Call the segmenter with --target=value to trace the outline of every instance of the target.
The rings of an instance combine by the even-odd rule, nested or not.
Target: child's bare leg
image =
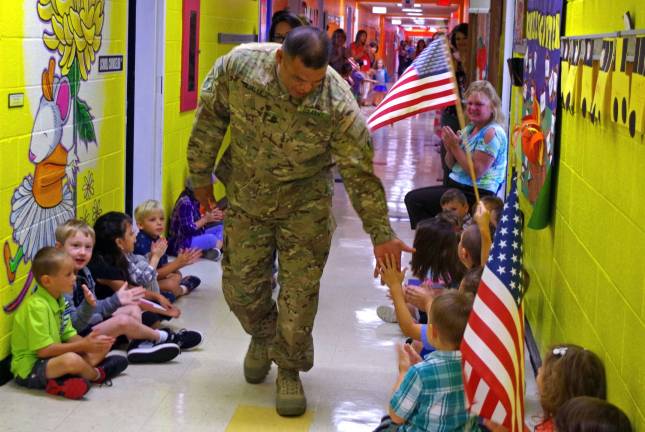
[[[158,332],[144,325],[128,314],[123,313],[113,315],[112,317],[94,326],[92,329],[100,334],[116,337],[124,334],[129,340],[138,339],[156,341],[160,340]]]
[[[100,351],[88,353],[82,353],[81,355],[85,360],[88,363],[92,366],[96,366],[102,362],[111,348],[111,346],[107,346],[106,348]]]
[[[182,296],[186,294],[187,290],[182,288],[180,285],[180,280],[176,277],[169,277],[159,281],[159,287],[161,291],[165,291],[170,292],[176,297]]]
[[[127,315],[138,321],[140,324],[142,321],[142,317],[141,319],[142,312],[139,306],[135,305],[127,305],[119,308],[113,313],[113,316],[120,315]]]
[[[96,368],[80,355],[72,352],[68,352],[48,360],[46,367],[46,376],[48,379],[52,379],[67,375],[71,375],[80,376],[88,380],[95,380],[100,375]]]

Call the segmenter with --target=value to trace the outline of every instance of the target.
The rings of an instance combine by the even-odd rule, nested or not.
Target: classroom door
[[[163,119],[163,92],[165,21],[165,0],[129,0],[128,59],[128,104],[126,172],[126,212],[132,213],[137,204],[147,199],[161,199],[162,181]]]

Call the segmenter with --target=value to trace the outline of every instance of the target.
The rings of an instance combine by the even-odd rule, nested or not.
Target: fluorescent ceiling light
[[[372,9],[372,13],[377,14],[385,14],[387,13],[387,9],[386,7],[374,6]]]
[[[412,16],[423,16],[423,14],[421,13],[411,13],[409,12],[405,15]]]
[[[407,8],[404,8],[400,9],[404,12],[416,12],[414,13],[420,12],[422,12],[417,9]]]
[[[416,4],[412,6],[415,8],[422,8],[422,5],[420,4]]]
[[[426,20],[431,20],[440,21],[444,22],[447,21],[447,18],[433,17],[424,16],[423,18]],[[390,16],[387,18],[394,19],[411,19],[411,16]],[[416,15],[419,16],[419,14]]]
[[[391,22],[394,25],[400,25],[402,23],[401,19],[392,19]]]
[[[402,7],[402,4],[401,3],[397,3],[396,6],[398,7]]]

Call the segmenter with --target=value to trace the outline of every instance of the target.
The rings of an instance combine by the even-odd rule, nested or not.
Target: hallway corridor
[[[206,333],[206,342],[196,351],[184,353],[173,362],[163,365],[133,365],[109,387],[94,387],[82,401],[70,401],[23,389],[12,382],[0,388],[0,415],[3,431],[41,430],[46,431],[231,431],[370,431],[376,426],[385,409],[396,374],[395,344],[402,339],[398,326],[382,322],[376,315],[376,306],[386,301],[386,289],[372,278],[373,260],[371,244],[350,204],[342,183],[335,183],[334,212],[337,225],[330,255],[321,284],[319,310],[314,331],[315,365],[311,371],[302,375],[309,407],[305,417],[294,419],[279,418],[274,409],[275,365],[264,384],[253,386],[245,382],[242,373],[242,361],[249,339],[225,304],[221,290],[221,266],[203,259],[189,269],[203,279],[202,285],[194,293],[179,301],[184,313],[174,326],[198,329]],[[440,167],[432,131],[434,114],[430,113],[376,131],[374,165],[385,186],[393,228],[405,242],[412,244],[412,236],[403,202],[404,194],[412,188],[436,183]]]

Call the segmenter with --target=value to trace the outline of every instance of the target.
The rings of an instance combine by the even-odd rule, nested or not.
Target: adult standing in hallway
[[[455,133],[450,126],[444,126],[441,131],[446,153],[445,162],[451,171],[445,186],[433,186],[412,190],[405,195],[405,203],[410,219],[411,228],[416,229],[417,223],[424,219],[431,218],[441,211],[440,198],[447,189],[454,188],[461,190],[466,196],[471,207],[476,199],[467,161],[466,144],[471,155],[474,172],[480,196],[495,195],[505,179],[507,163],[508,140],[503,125],[503,114],[501,110],[501,101],[492,85],[487,81],[474,81],[465,93],[467,100],[467,114],[470,122],[461,132]]]
[[[466,66],[469,55],[468,32],[468,23],[461,23],[454,27],[449,36],[451,53],[452,55],[456,80],[461,101],[468,86],[468,70]],[[448,106],[441,111],[441,127],[449,126],[456,133],[460,128],[456,107],[454,106]],[[442,145],[440,150],[443,175],[442,181],[444,185],[448,184],[449,179],[450,169],[445,163],[446,151],[446,146]]]
[[[268,35],[268,42],[282,43],[286,37],[286,36],[292,29],[303,25],[302,20],[298,17],[287,10],[280,10],[273,14]]]
[[[372,141],[354,98],[339,76],[328,68],[330,42],[325,33],[313,27],[299,27],[289,32],[281,48],[267,44],[242,45],[218,60],[204,81],[196,117],[188,147],[188,162],[196,196],[207,209],[213,198],[210,177],[228,125],[232,131],[230,145],[216,169],[217,177],[226,185],[229,207],[225,224],[225,249],[223,263],[223,289],[226,300],[245,330],[252,338],[244,362],[244,376],[249,383],[261,383],[268,373],[273,360],[278,366],[276,409],[280,415],[302,415],[307,408],[299,373],[313,367],[313,342],[311,334],[317,309],[320,280],[329,251],[332,233],[331,199],[333,186],[330,168],[336,161],[353,205],[371,238],[377,262],[390,252],[397,256],[411,249],[396,237],[389,224],[383,187],[372,170]],[[278,249],[280,290],[277,307],[271,296],[271,270],[273,249]]]

